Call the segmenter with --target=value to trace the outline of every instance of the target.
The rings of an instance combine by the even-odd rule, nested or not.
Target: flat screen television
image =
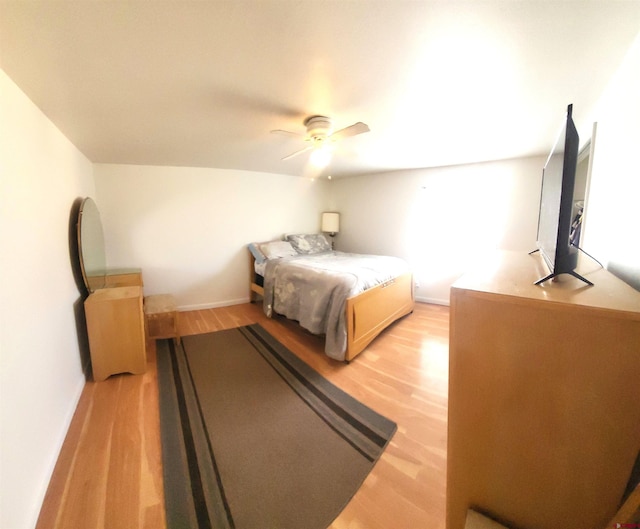
[[[544,166],[543,173],[537,233],[537,249],[533,252],[540,252],[551,273],[536,281],[537,285],[562,274],[569,274],[592,286],[592,283],[575,272],[578,260],[578,249],[571,244],[571,233],[574,191],[579,145],[579,137],[572,116],[572,105],[568,105],[566,118]]]

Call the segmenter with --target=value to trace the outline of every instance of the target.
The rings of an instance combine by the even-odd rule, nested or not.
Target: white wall
[[[621,66],[600,99],[591,121],[597,122],[590,190],[586,213],[585,230],[583,240],[585,249],[607,265],[610,269],[640,291],[640,220],[638,202],[640,198],[640,157],[638,153],[640,142],[640,32]]]
[[[416,292],[416,300],[448,305],[450,285],[478,259],[493,249],[528,251],[535,249],[541,178],[545,157],[535,157],[524,159],[397,172],[331,181],[331,208],[341,212],[341,232],[336,238],[336,249],[355,252],[394,255],[407,259],[413,268],[415,281],[420,285]]]
[[[249,261],[246,245],[250,242],[280,238],[284,233],[319,232],[321,213],[327,205],[327,182],[291,176],[219,169],[117,165],[95,165],[97,202],[104,228],[107,259],[109,267],[142,267],[145,294],[173,293],[181,310],[220,306],[248,301]]]
[[[32,103],[0,69],[0,290],[2,294],[0,336],[0,527],[10,529],[26,529],[34,527],[49,479],[85,380],[74,311],[81,301],[72,270],[69,238],[72,206],[77,197],[94,193],[91,164]]]

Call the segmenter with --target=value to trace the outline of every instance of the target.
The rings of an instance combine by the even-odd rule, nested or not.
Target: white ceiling
[[[574,103],[574,117],[581,132],[590,133],[589,119],[595,103],[640,29],[640,2],[632,0],[484,1],[357,0],[97,1],[0,1],[0,66],[92,162],[227,168],[285,174],[303,174],[307,155],[284,161],[280,159],[305,145],[300,139],[269,133],[273,128],[304,132],[303,119],[315,113],[332,117],[337,129],[363,120],[372,131],[343,141],[338,146],[332,163],[323,174],[336,177],[398,169],[437,166],[545,154],[550,149],[567,104]]]

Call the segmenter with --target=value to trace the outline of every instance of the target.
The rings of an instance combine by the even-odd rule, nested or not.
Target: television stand
[[[573,271],[562,272],[556,273],[554,272],[534,282],[534,285],[539,285],[548,280],[558,276],[564,273],[571,275],[576,278],[584,282],[589,286],[595,286],[592,282],[572,270]],[[536,249],[528,253],[529,256],[541,250]]]
[[[544,282],[548,280],[558,276],[564,273],[571,275],[576,278],[584,282],[591,287],[595,285],[590,281],[584,277],[580,275],[574,271],[568,271],[570,272],[552,273],[536,281],[533,285],[539,285]]]

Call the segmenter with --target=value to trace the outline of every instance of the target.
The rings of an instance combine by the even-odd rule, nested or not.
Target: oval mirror
[[[81,271],[84,282],[87,289],[90,293],[105,287],[106,277],[106,260],[102,225],[99,211],[95,203],[91,198],[87,197],[83,201],[80,207],[77,226],[78,245]]]

